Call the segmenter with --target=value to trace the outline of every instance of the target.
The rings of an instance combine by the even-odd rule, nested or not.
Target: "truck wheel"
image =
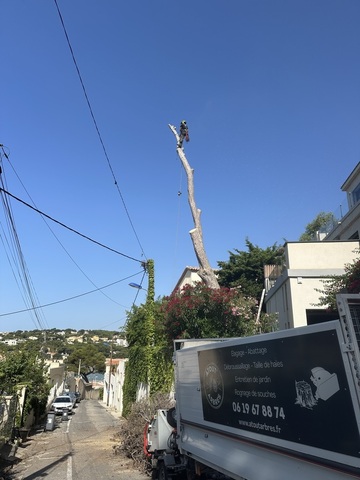
[[[164,463],[165,462],[161,462],[158,466],[158,480],[168,480],[168,476],[167,469]]]
[[[187,468],[186,473],[185,479],[188,480],[194,480],[196,477],[195,473],[192,470],[188,469]]]
[[[167,411],[167,421],[171,427],[176,428],[177,424],[176,415],[176,411],[175,407],[171,408]]]

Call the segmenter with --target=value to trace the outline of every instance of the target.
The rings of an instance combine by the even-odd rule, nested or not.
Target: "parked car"
[[[70,396],[71,399],[73,403],[73,407],[75,408],[76,404],[76,396],[75,392],[70,392],[66,395]]]
[[[58,396],[52,404],[51,406],[51,410],[56,414],[62,414],[64,410],[68,410],[69,413],[72,413],[73,409],[73,402],[70,396],[68,395],[60,395],[62,396]]]

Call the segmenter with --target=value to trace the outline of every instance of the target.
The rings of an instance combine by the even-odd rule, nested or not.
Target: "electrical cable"
[[[16,229],[15,223],[9,206],[1,194],[4,209],[8,224],[8,230],[10,234],[13,264],[17,268],[17,273],[22,289],[21,293],[25,304],[29,307],[29,305],[35,306],[38,301],[37,295],[30,276],[21,247],[20,241]],[[40,317],[42,311],[34,313],[35,319],[33,319],[36,328],[44,329],[43,321]]]
[[[6,248],[5,252],[8,258],[9,263],[19,289],[21,294],[21,290],[17,278],[20,279],[24,291],[30,291],[30,285],[26,274],[25,261],[22,254],[16,230],[10,202],[8,201],[7,196],[16,199],[40,214],[43,220],[64,249],[66,250],[56,236],[44,218],[45,217],[94,242],[114,252],[141,263],[142,267],[145,263],[108,247],[85,236],[61,223],[27,203],[20,199],[3,188],[6,184],[6,179],[3,168],[1,155],[1,151],[8,161],[31,201],[34,203],[32,199],[16,172],[9,159],[9,155],[5,151],[3,145],[0,145],[0,183],[3,187],[0,187],[0,196],[3,202],[4,208],[7,213],[6,218],[8,222],[8,230],[13,233],[11,237],[13,240],[13,246],[11,249],[6,235],[0,237],[1,240],[5,248],[4,238],[7,238],[8,251],[12,251],[16,250],[19,252],[18,257],[23,260],[20,263],[22,266],[23,275],[20,275],[18,264],[15,259],[13,252],[12,255],[13,262],[10,261]],[[34,322],[36,328],[40,327],[40,331],[45,329],[38,315],[38,310],[42,313],[42,308],[78,298],[85,295],[99,291],[112,301],[102,290],[108,287],[130,278],[140,273],[136,273],[123,279],[103,287],[98,287],[92,282],[97,289],[65,299],[40,306],[35,303],[30,294],[29,297],[33,300],[29,303],[23,295],[23,299],[28,308],[13,312],[9,312],[4,314],[0,314],[0,317],[26,312],[33,312],[37,321]],[[13,265],[17,266],[18,276],[14,273]],[[137,291],[133,305],[135,304],[139,291]],[[144,269],[141,284],[146,274]],[[125,306],[113,300],[116,303],[125,308]],[[17,249],[14,248],[14,242],[17,246]],[[25,279],[26,286],[25,287],[23,279]]]
[[[106,329],[106,327],[108,327],[112,325],[119,324],[119,322],[120,322],[126,319],[126,317],[125,317],[118,320],[117,320],[113,322],[103,325],[98,329],[102,330],[100,329]],[[123,327],[124,326],[121,326],[117,328],[120,330],[120,334]]]
[[[120,252],[97,241],[87,236],[72,228],[57,220],[36,208],[31,205],[23,200],[12,194],[3,188],[0,187],[0,192],[2,192],[33,210],[52,221],[74,233],[110,251],[117,254],[142,264],[144,260],[140,260],[133,257]]]
[[[117,281],[111,283],[99,288],[70,297],[60,300],[45,304],[40,306],[36,306],[26,309],[0,314],[0,317],[13,315],[30,311],[31,310],[41,309],[47,307],[62,303],[69,301],[88,295],[99,291],[99,290],[107,288],[116,284],[120,283],[133,277],[139,275],[140,271],[134,274]],[[123,304],[122,307],[126,308]]]
[[[180,166],[180,177],[179,181],[178,200],[178,208],[176,224],[175,239],[174,257],[173,266],[173,273],[175,276],[176,264],[176,260],[178,255],[179,233],[180,223],[181,213],[182,201],[181,197],[182,193],[182,189],[183,169],[181,165]]]
[[[91,105],[90,100],[85,87],[75,56],[65,25],[60,9],[58,5],[57,0],[54,0],[56,7],[60,20],[67,42],[77,73],[91,116],[101,145],[109,168],[119,195],[121,199],[122,203],[136,239],[143,255],[145,259],[147,258],[144,251],[138,236],[131,218],[123,196],[120,189],[113,169],[101,134],[95,117],[93,109]]]
[[[79,270],[95,288],[99,288],[98,287],[83,270],[78,264],[65,247],[50,226],[43,216],[40,216],[52,234],[70,259],[75,265]],[[30,195],[22,181],[16,171],[10,160],[9,155],[5,153],[3,146],[4,145],[0,145],[4,155],[12,169],[25,191],[32,203],[35,208],[37,207],[34,201]],[[102,294],[106,297],[111,301],[121,306],[123,306],[120,303],[110,297],[104,292],[100,290]]]
[[[132,305],[131,309],[132,311],[134,307],[138,296],[140,291],[141,289],[142,291],[142,284],[146,273],[146,269],[144,269],[142,278],[141,279],[139,286],[140,287],[137,291],[133,302]],[[123,330],[125,331],[127,325],[128,319],[128,315],[123,326]]]
[[[8,227],[9,236],[8,239],[8,245],[12,255],[13,263],[17,270],[17,277],[22,287],[22,297],[29,310],[33,310],[34,319],[33,320],[36,328],[45,329],[46,324],[46,320],[41,309],[34,310],[39,302],[22,250],[20,240],[17,231],[15,221],[12,210],[11,205],[7,196],[3,194],[3,189],[0,187],[0,194]],[[0,183],[3,187],[6,183],[5,174],[0,176]],[[13,275],[15,270],[12,267]],[[2,162],[0,165],[2,168]]]
[[[25,260],[13,220],[11,220],[11,228],[14,230],[11,232],[14,248],[16,252],[13,256],[13,262],[17,269],[17,273],[22,289],[22,293],[20,292],[23,298],[25,305],[27,305],[29,310],[34,308],[39,301],[27,266]],[[45,319],[39,318],[42,314],[41,309],[39,312],[35,311],[34,314],[35,318],[33,321],[36,327],[42,330],[45,328],[44,321]]]
[[[9,249],[9,245],[7,237],[0,234],[1,241],[4,247],[5,254],[7,257],[14,279],[16,283],[21,296],[23,300],[25,305],[28,305],[28,301],[24,293],[25,289],[18,267],[17,270],[17,275],[14,270],[14,266],[16,266],[16,259],[15,261],[13,254],[12,257],[12,263],[10,258],[9,257],[8,251]],[[39,326],[36,317],[32,319],[37,330]],[[7,251],[4,241],[4,237],[6,240],[7,246],[8,250]],[[1,226],[2,230],[3,230],[2,224]],[[40,328],[41,330],[44,328]],[[31,309],[30,312],[31,314]]]

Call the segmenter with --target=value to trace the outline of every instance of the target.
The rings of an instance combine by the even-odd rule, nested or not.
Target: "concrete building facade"
[[[346,193],[347,199],[348,212],[340,219],[331,232],[325,237],[325,241],[338,240],[359,239],[360,225],[360,161],[351,173],[341,187],[341,190]]]
[[[182,288],[187,285],[193,285],[199,282],[200,282],[201,284],[202,280],[198,273],[199,269],[199,267],[186,266],[184,270],[174,288],[173,291],[177,291],[177,290],[181,291]]]
[[[129,360],[121,358],[122,359],[106,359],[106,370],[104,376],[104,384],[103,403],[112,408],[120,414],[118,415],[122,415],[123,407],[123,388],[125,376],[125,370],[126,362]]]
[[[324,286],[323,280],[332,275],[340,275],[344,273],[344,266],[358,258],[359,240],[350,240],[348,241],[306,242],[289,242],[285,244],[284,249],[285,262],[281,274],[273,282],[267,278],[265,283],[268,287],[265,298],[266,313],[277,313],[279,329],[285,329],[308,325],[338,318],[317,305],[321,294],[318,290],[322,290]]]

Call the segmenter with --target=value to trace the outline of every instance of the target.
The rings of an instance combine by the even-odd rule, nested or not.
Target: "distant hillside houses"
[[[9,346],[16,346],[18,344],[18,340],[16,339],[6,339],[1,342]]]
[[[78,331],[74,330],[67,330],[69,331],[52,329],[53,330],[41,331],[40,330],[30,331],[0,332],[0,343],[3,343],[9,346],[15,346],[25,341],[43,341],[43,339],[50,341],[55,340],[61,340],[69,344],[81,343],[81,344],[90,342],[93,343],[105,343],[109,344],[112,342],[119,346],[127,347],[127,343],[125,339],[121,338],[118,338],[117,333],[113,332],[109,332],[109,335],[100,335],[91,331],[83,330]]]

